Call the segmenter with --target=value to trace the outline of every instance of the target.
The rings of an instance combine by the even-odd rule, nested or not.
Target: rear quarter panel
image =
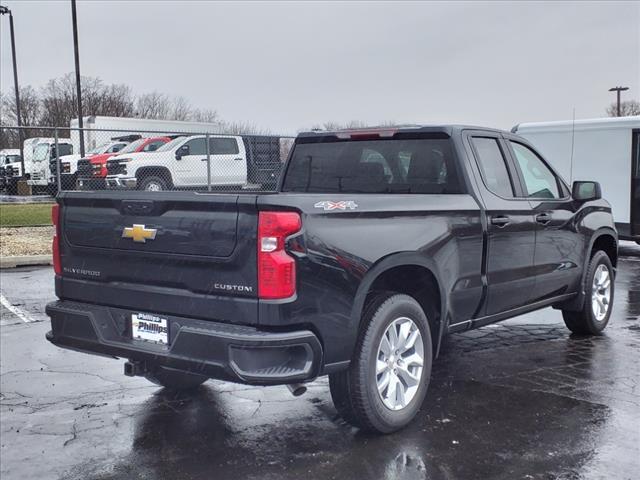
[[[300,324],[315,329],[322,339],[326,364],[349,360],[356,337],[363,297],[374,278],[389,266],[418,264],[430,268],[441,283],[443,310],[452,318],[470,318],[480,302],[482,291],[482,228],[479,206],[471,196],[464,194],[457,195],[301,194],[283,194],[257,197],[259,210],[296,209],[301,212],[303,227],[301,233],[289,239],[289,248],[297,258],[298,291],[294,301],[260,302],[260,323],[264,325]],[[341,201],[354,202],[356,208],[325,210],[315,205],[326,201],[337,202]]]

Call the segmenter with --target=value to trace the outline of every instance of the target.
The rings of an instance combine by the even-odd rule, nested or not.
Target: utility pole
[[[78,120],[80,144],[80,153],[81,157],[84,157],[85,151],[83,125],[83,116],[81,90],[81,81],[79,60],[78,36],[76,6],[76,0],[71,0],[72,14],[73,35],[74,47],[75,65],[78,112]]]
[[[614,90],[617,94],[617,116],[620,117],[621,115],[621,92],[629,90],[629,87],[625,87],[617,86],[618,87],[613,87],[609,89],[609,92],[614,92]]]
[[[13,71],[14,79],[14,84],[16,107],[17,121],[18,131],[19,147],[21,159],[21,173],[23,177],[25,174],[24,156],[23,147],[23,132],[21,128],[21,114],[19,90],[17,67],[16,52],[14,31],[13,18],[11,11],[6,6],[0,6],[0,15],[9,14],[10,29],[10,33],[12,52]]]

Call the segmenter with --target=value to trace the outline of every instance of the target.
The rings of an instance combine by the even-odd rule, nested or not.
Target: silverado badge
[[[131,227],[125,227],[122,234],[122,238],[132,238],[134,242],[142,243],[146,243],[146,240],[154,240],[156,236],[157,229],[147,228],[142,224],[135,224]]]

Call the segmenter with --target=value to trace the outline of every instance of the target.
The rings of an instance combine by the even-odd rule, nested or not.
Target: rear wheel
[[[363,318],[363,330],[358,341],[352,362],[348,370],[330,375],[330,390],[336,409],[346,421],[362,429],[380,433],[389,433],[404,427],[415,417],[425,397],[430,376],[432,360],[432,346],[428,320],[419,303],[409,295],[387,293],[379,296],[371,303]]]
[[[613,269],[610,259],[604,251],[597,251],[590,259],[584,281],[584,289],[586,296],[583,307],[581,311],[563,311],[563,318],[567,327],[574,333],[581,334],[599,335],[606,327],[610,318],[614,294],[614,278]]]
[[[196,388],[206,381],[208,377],[183,371],[160,366],[152,368],[146,375],[145,373],[145,378],[155,384],[171,390],[182,391],[191,390]]]
[[[138,187],[140,190],[151,191],[161,191],[168,190],[169,186],[168,182],[164,178],[157,176],[145,176],[139,181]]]

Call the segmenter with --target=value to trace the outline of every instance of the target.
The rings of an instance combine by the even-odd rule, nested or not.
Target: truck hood
[[[158,158],[158,155],[173,155],[173,152],[131,152],[133,153],[128,153],[111,156],[109,160],[131,159],[135,161],[149,159]]]

